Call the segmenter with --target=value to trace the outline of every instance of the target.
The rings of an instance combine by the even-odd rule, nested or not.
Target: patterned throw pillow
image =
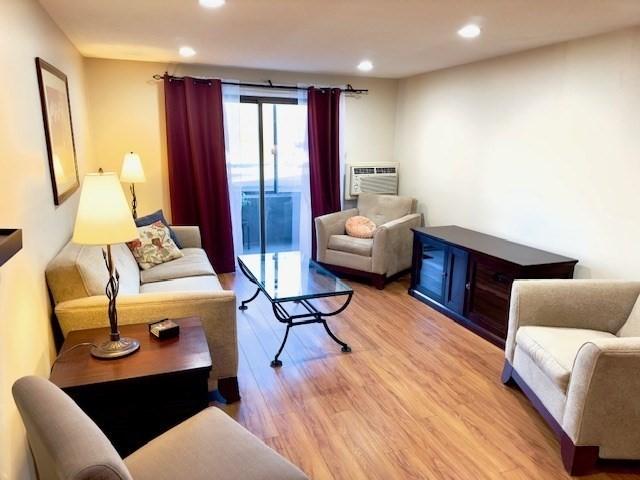
[[[175,259],[183,257],[183,253],[178,248],[171,238],[168,229],[160,220],[150,225],[137,228],[140,238],[130,242],[126,242],[128,246],[135,258],[141,269],[146,270],[160,264],[168,262]]]
[[[162,222],[168,229],[170,233],[171,238],[179,249],[183,248],[177,236],[165,218],[162,209],[146,216],[137,218],[135,221],[137,227],[141,227],[150,225],[158,221]]]
[[[354,237],[368,239],[373,238],[376,227],[375,223],[369,219],[363,216],[354,216],[349,218],[346,222],[345,228],[347,235]]]

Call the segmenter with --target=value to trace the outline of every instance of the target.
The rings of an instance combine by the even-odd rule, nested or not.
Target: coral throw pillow
[[[146,270],[160,264],[183,257],[183,253],[178,248],[171,238],[169,230],[161,221],[157,221],[149,225],[137,228],[140,238],[126,243],[131,251],[141,269]]]
[[[373,238],[374,233],[376,229],[376,224],[369,219],[363,216],[353,216],[348,219],[345,226],[347,235],[354,237],[361,238]]]

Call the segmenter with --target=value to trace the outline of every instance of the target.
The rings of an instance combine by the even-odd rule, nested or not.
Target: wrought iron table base
[[[287,325],[283,340],[275,357],[270,363],[271,367],[278,367],[282,366],[282,362],[279,358],[283,350],[288,338],[290,329],[296,326],[318,323],[322,324],[329,337],[335,342],[341,346],[341,350],[344,354],[352,351],[349,345],[341,340],[332,332],[327,323],[325,317],[335,316],[345,310],[350,303],[353,293],[347,293],[348,297],[346,301],[340,308],[333,312],[326,313],[319,310],[306,299],[294,301],[302,306],[308,311],[305,313],[292,315],[284,308],[283,304],[288,302],[271,302],[274,314],[278,321]],[[262,290],[259,287],[251,298],[242,301],[239,309],[243,311],[247,309],[247,304],[254,300]],[[252,283],[257,283],[244,270],[241,265],[241,269]]]

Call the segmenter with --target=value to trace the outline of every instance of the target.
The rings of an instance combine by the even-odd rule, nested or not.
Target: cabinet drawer
[[[511,287],[517,272],[496,264],[476,260],[472,262],[471,275],[469,286],[469,297],[467,311],[467,315],[471,320],[495,334],[505,338],[507,334]]]

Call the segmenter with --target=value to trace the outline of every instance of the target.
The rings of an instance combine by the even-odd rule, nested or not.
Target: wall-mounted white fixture
[[[225,0],[199,0],[200,7],[201,6],[207,8],[218,8],[222,6],[226,3]]]
[[[358,65],[357,67],[360,71],[367,72],[372,70],[373,69],[373,65],[371,61],[369,60],[362,60]]]
[[[481,33],[481,29],[478,25],[474,24],[467,24],[458,30],[458,35],[463,38],[470,39],[478,37]]]
[[[196,52],[192,47],[188,46],[183,46],[179,48],[179,54],[183,57],[190,57],[195,56]]]

